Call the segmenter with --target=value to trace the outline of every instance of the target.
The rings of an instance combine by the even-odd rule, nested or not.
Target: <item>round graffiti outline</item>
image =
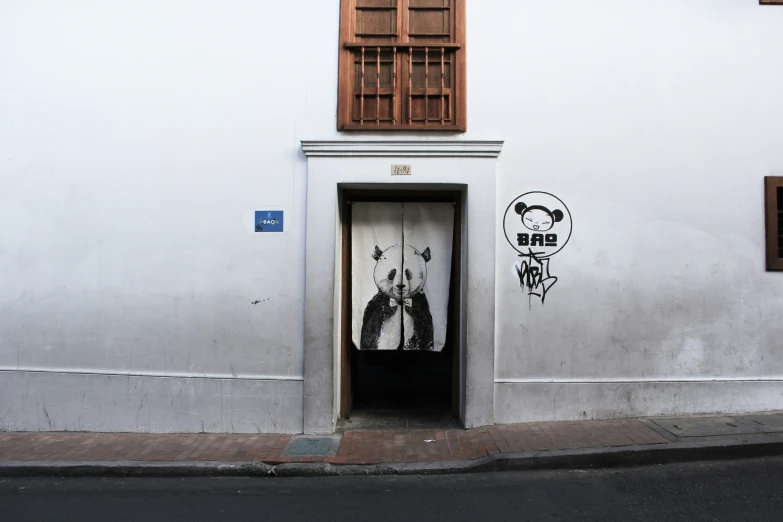
[[[541,259],[546,259],[560,252],[568,243],[573,233],[573,219],[570,210],[562,200],[556,196],[548,192],[542,191],[531,191],[514,198],[505,211],[503,219],[503,229],[506,239],[513,249],[523,256],[530,255],[530,251],[524,252],[518,248],[518,244],[510,238],[506,225],[509,212],[519,201],[528,196],[533,195],[547,195],[560,203],[568,216],[569,228],[568,236],[558,249],[551,253],[543,255],[536,255]],[[535,207],[536,205],[531,206]]]

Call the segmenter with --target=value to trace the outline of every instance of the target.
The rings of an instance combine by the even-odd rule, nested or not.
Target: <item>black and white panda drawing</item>
[[[368,302],[364,312],[361,333],[360,350],[397,349],[401,343],[404,350],[434,350],[433,322],[428,302],[424,292],[427,276],[427,263],[432,258],[429,247],[421,252],[409,244],[397,244],[383,251],[377,245],[372,255],[376,262],[373,277],[379,292]]]

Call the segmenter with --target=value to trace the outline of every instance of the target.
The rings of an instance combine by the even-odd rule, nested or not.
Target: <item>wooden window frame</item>
[[[408,0],[397,0],[397,33],[384,42],[370,40],[357,42],[355,13],[357,0],[340,0],[340,35],[337,124],[338,131],[414,131],[463,132],[467,131],[466,64],[466,41],[465,34],[466,0],[450,0],[451,27],[449,43],[434,43],[410,42],[408,36]],[[358,50],[364,48],[369,55],[368,63],[381,51],[379,46],[396,47],[393,70],[394,74],[392,123],[360,118],[360,123],[356,122],[354,113],[355,87],[355,61]],[[447,111],[441,104],[440,117],[428,120],[425,112],[424,123],[415,121],[410,111],[412,86],[410,75],[400,73],[408,70],[405,60],[410,60],[415,52],[421,53],[425,46],[435,54],[433,61],[434,74],[442,75],[441,55],[451,52],[451,85],[447,91],[452,98]],[[436,92],[433,96],[441,96],[445,90],[441,81],[440,95]],[[425,88],[425,94],[433,89]],[[360,94],[360,101],[366,97]],[[427,107],[428,101],[423,103]]]
[[[783,216],[783,211],[778,210],[779,200],[778,195],[779,189],[783,189],[783,177],[777,176],[767,176],[765,179],[765,211],[766,217],[765,221],[766,235],[766,267],[767,271],[783,271],[783,256],[780,255],[781,251],[781,241],[780,237],[783,236],[783,226],[778,226]]]

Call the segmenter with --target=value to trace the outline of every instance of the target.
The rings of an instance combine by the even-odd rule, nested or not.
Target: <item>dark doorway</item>
[[[354,429],[405,429],[455,426],[459,416],[460,342],[461,234],[462,192],[402,191],[371,191],[345,190],[342,199],[343,232],[342,255],[343,288],[340,421],[337,430]],[[351,334],[351,209],[354,202],[384,202],[453,203],[454,213],[450,284],[448,300],[448,318],[445,343],[441,352],[398,350],[358,350],[354,344]]]

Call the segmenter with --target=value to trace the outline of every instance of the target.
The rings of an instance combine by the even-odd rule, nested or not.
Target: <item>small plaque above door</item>
[[[391,174],[394,175],[412,175],[412,165],[392,165],[392,169]]]

